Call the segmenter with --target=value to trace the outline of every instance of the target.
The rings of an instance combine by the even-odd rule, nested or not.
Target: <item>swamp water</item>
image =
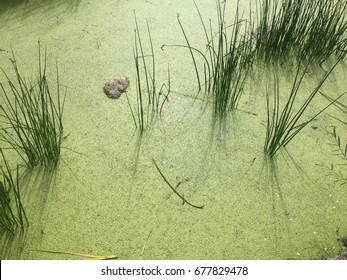
[[[274,164],[265,159],[263,150],[266,128],[266,85],[272,81],[274,71],[279,73],[281,93],[289,92],[296,71],[280,69],[268,71],[259,66],[254,68],[246,82],[245,94],[241,98],[238,110],[232,112],[223,125],[213,127],[210,105],[199,98],[195,99],[197,88],[195,73],[188,49],[170,47],[159,49],[164,44],[186,44],[177,20],[177,12],[193,45],[203,49],[205,42],[203,31],[193,1],[147,0],[31,1],[16,5],[3,6],[0,15],[0,64],[7,72],[11,70],[10,59],[12,46],[19,67],[29,78],[37,67],[37,39],[47,48],[48,75],[54,76],[54,62],[58,61],[61,85],[66,93],[64,116],[64,134],[69,135],[63,143],[61,159],[54,174],[46,171],[35,170],[21,178],[22,196],[30,226],[10,240],[2,234],[0,259],[80,259],[72,254],[56,254],[42,251],[61,251],[103,256],[116,255],[120,259],[323,259],[340,254],[344,249],[338,239],[347,233],[347,187],[330,169],[332,163],[346,179],[346,163],[337,152],[338,147],[333,134],[333,126],[346,144],[347,126],[338,120],[346,120],[346,112],[333,105],[302,130],[278,155]],[[138,136],[125,94],[129,96],[129,102],[136,104],[136,77],[133,54],[135,21],[134,9],[147,51],[149,51],[146,26],[147,19],[151,31],[157,62],[157,84],[166,82],[167,68],[170,64],[171,92],[161,114],[142,137]],[[347,89],[344,82],[347,70],[341,62],[320,90],[324,93],[335,98]],[[129,77],[130,89],[118,99],[109,99],[102,90],[106,81],[121,75]],[[318,67],[306,75],[300,91],[311,92],[324,74]],[[204,19],[216,19],[215,1],[196,1]],[[152,159],[156,161],[166,178],[188,202],[205,207],[199,209],[186,205],[168,186],[155,168]],[[307,119],[326,105],[328,100],[318,94],[303,117]],[[228,1],[228,11],[232,20],[236,1]],[[346,105],[347,95],[338,100]],[[298,103],[306,99],[299,96]]]

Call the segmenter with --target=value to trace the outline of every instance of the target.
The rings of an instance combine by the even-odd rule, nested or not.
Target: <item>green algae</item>
[[[16,51],[18,60],[34,64],[37,38],[47,45],[53,57],[59,60],[61,78],[69,93],[66,97],[64,116],[64,130],[70,134],[61,151],[61,160],[53,177],[44,183],[50,188],[40,187],[40,171],[35,169],[28,180],[28,186],[23,189],[27,216],[31,225],[24,236],[17,236],[1,254],[2,259],[71,259],[76,257],[33,251],[37,249],[74,252],[96,255],[117,255],[119,259],[179,259],[307,259],[326,258],[342,251],[338,238],[347,232],[346,186],[336,182],[328,167],[333,163],[345,175],[344,160],[336,155],[332,126],[343,136],[346,127],[330,115],[343,120],[344,113],[332,106],[298,134],[288,149],[279,153],[274,165],[263,158],[263,144],[266,131],[266,106],[265,87],[268,74],[261,66],[255,67],[250,77],[238,110],[226,118],[223,129],[213,131],[212,111],[203,109],[210,105],[196,98],[195,73],[188,54],[182,50],[161,52],[160,45],[185,43],[176,20],[178,12],[193,36],[194,44],[204,45],[205,39],[198,20],[188,16],[195,7],[193,2],[185,1],[173,7],[170,1],[137,1],[116,3],[117,9],[108,9],[114,1],[107,0],[102,3],[95,1],[81,2],[81,8],[74,15],[59,13],[59,9],[50,11],[57,16],[44,17],[39,23],[32,18],[22,19],[21,23],[8,21],[0,28],[5,34],[1,47],[0,61],[1,67],[9,67],[7,50],[11,44]],[[150,24],[158,72],[165,79],[169,60],[172,85],[172,94],[161,116],[150,128],[140,143],[137,138],[126,98],[111,101],[102,92],[103,82],[113,75],[125,75],[135,82],[132,47],[134,26],[133,8],[136,8],[140,26],[146,26],[145,17]],[[346,70],[340,64],[320,90],[333,98],[345,90],[343,80]],[[204,205],[204,209],[195,209],[186,205],[165,186],[152,162],[154,157],[170,181],[186,199]],[[215,2],[197,1],[204,17],[215,17]],[[313,69],[302,89],[316,85],[321,70]],[[318,96],[308,113],[325,106],[326,98]],[[278,70],[284,88],[290,89],[290,81],[286,81],[286,70]],[[136,90],[131,85],[128,93],[129,99],[136,100]],[[5,25],[17,27],[4,32]],[[48,34],[46,26],[53,26]],[[121,19],[117,10],[123,11]],[[92,23],[89,15],[93,12]],[[340,100],[345,105],[346,98]]]

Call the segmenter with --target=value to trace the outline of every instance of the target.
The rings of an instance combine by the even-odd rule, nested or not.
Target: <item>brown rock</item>
[[[347,247],[347,235],[345,235],[345,236],[341,238],[341,240],[345,247],[346,245]]]
[[[114,99],[118,99],[121,95],[122,93],[126,92],[130,82],[128,78],[123,76],[118,76],[120,77],[115,77],[111,80],[107,82],[106,83],[103,88],[104,93],[110,98]]]
[[[334,260],[347,260],[347,252],[344,252],[339,255],[331,259]]]

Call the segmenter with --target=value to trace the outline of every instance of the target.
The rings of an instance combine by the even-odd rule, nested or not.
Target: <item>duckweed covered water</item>
[[[338,180],[338,173],[347,178],[346,161],[342,157],[332,133],[334,126],[341,137],[341,143],[346,144],[346,111],[332,106],[309,125],[279,154],[274,164],[264,158],[263,149],[266,127],[266,86],[273,78],[273,71],[278,72],[281,78],[281,93],[285,94],[290,88],[295,70],[268,70],[256,65],[247,81],[245,94],[241,99],[239,110],[232,112],[222,127],[213,126],[210,105],[198,98],[195,74],[188,50],[181,48],[159,48],[164,44],[185,44],[184,38],[177,22],[177,13],[189,34],[192,45],[204,47],[204,35],[193,1],[145,0],[123,1],[36,1],[2,7],[0,16],[1,24],[0,66],[9,71],[10,46],[14,49],[19,66],[29,75],[37,66],[37,40],[47,47],[48,61],[54,76],[54,61],[58,60],[61,82],[66,91],[64,130],[67,137],[63,144],[61,159],[56,172],[37,170],[22,175],[23,199],[30,225],[24,234],[19,233],[11,240],[2,234],[1,259],[78,259],[78,256],[49,253],[36,250],[63,251],[96,255],[117,255],[119,259],[314,259],[333,257],[344,249],[337,239],[347,233],[347,185]],[[127,76],[131,83],[127,94],[131,103],[136,101],[135,71],[133,53],[135,23],[133,13],[135,9],[141,31],[146,35],[146,19],[151,29],[158,68],[158,81],[165,81],[168,62],[171,70],[172,91],[160,117],[147,129],[143,137],[139,138],[124,94],[117,100],[109,99],[103,92],[102,88],[106,81],[116,76]],[[321,89],[324,94],[336,97],[344,91],[345,66],[340,64]],[[185,199],[197,205],[204,205],[203,209],[196,209],[184,203],[166,184],[153,164],[152,159],[156,161],[168,180]],[[204,18],[216,21],[215,1],[196,1]],[[308,74],[302,89],[304,94],[313,89],[324,72],[318,68]],[[327,104],[327,100],[320,95],[314,100],[305,119]],[[236,1],[228,1],[228,10],[231,20]],[[346,104],[347,100],[344,96],[339,102]],[[326,71],[330,65],[322,65]],[[298,96],[302,102],[306,97]],[[336,174],[331,170],[332,163]]]

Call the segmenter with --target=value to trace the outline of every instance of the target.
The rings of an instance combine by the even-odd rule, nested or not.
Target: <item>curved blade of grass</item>
[[[170,183],[166,178],[153,158],[152,161],[156,168],[159,173],[165,182],[176,195],[182,199],[183,203],[186,203],[191,206],[195,208],[201,209],[205,206],[198,206],[193,204],[186,200],[184,196],[178,193],[177,191]]]

